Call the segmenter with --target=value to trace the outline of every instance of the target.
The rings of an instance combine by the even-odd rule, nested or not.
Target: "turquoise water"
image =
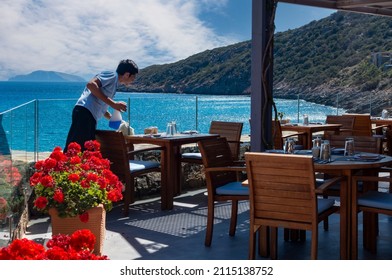
[[[5,112],[2,123],[12,150],[32,150],[36,148],[40,151],[50,151],[56,146],[63,146],[70,125],[72,109],[86,83],[34,83],[0,82],[0,112]],[[174,94],[140,93],[126,93],[118,92],[115,99],[129,102],[129,111],[122,114],[123,120],[129,121],[136,133],[143,133],[145,127],[157,126],[159,132],[165,131],[167,123],[175,120],[179,131],[189,130],[208,131],[211,120],[234,121],[244,122],[243,134],[249,134],[250,96],[230,96]],[[316,104],[303,101],[276,99],[277,109],[293,122],[302,121],[302,114],[309,114],[309,122],[324,122],[326,114],[337,114],[336,108]],[[107,119],[101,119],[98,124],[99,129],[110,129]],[[7,110],[35,99],[39,102],[33,102],[12,111]],[[35,127],[40,133],[35,145],[33,133]],[[38,118],[36,123],[34,119],[34,110],[37,110]]]

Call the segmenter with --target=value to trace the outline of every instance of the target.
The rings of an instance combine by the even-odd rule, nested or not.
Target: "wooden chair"
[[[329,140],[331,147],[336,148],[344,148],[345,146],[345,142],[347,137],[355,139],[354,140],[355,153],[356,152],[361,152],[376,153],[381,154],[382,152],[382,139],[378,137],[372,136],[359,136],[351,135],[353,136],[338,135],[330,134],[325,137],[325,140]]]
[[[135,201],[134,195],[135,189],[134,182],[134,178],[151,172],[160,172],[160,162],[152,161],[134,160],[134,156],[138,153],[155,150],[161,150],[161,147],[153,147],[137,150],[133,150],[133,146],[127,145],[124,136],[122,132],[103,130],[96,130],[96,139],[101,145],[101,152],[103,157],[109,159],[111,163],[111,169],[114,174],[116,174],[125,185],[124,200],[124,208],[123,210],[124,216],[128,216],[129,212],[129,205]]]
[[[350,117],[354,117],[354,124],[353,128],[352,135],[359,136],[371,136],[373,135],[372,130],[372,126],[371,121],[370,114],[345,114],[342,116]]]
[[[316,188],[313,160],[310,156],[264,153],[246,153],[245,156],[249,184],[250,214],[250,229],[249,252],[249,259],[255,259],[255,234],[269,226],[271,229],[270,254],[272,259],[277,259],[277,229],[280,227],[301,230],[310,230],[312,234],[311,259],[317,259],[318,235],[318,224],[330,215],[338,211],[338,207],[334,206],[334,199],[318,199],[317,196],[322,195],[324,190],[341,179],[335,178]]]
[[[233,160],[238,160],[239,158],[242,129],[243,129],[243,122],[232,122],[216,121],[212,121],[210,126],[209,133],[212,134],[219,134],[220,137],[226,138],[229,144]],[[202,157],[201,153],[183,153],[181,161],[186,163],[203,164]]]
[[[339,134],[348,136],[353,134],[354,124],[355,118],[354,116],[346,115],[327,115],[326,118],[326,124],[342,124],[342,126],[340,129]],[[330,131],[325,131],[324,133],[324,137],[326,137],[330,135],[335,133]]]
[[[212,139],[200,141],[198,143],[202,156],[203,163],[205,171],[207,185],[208,207],[207,224],[205,240],[205,246],[211,246],[213,232],[215,203],[217,201],[231,201],[232,204],[231,213],[229,235],[234,237],[236,229],[238,208],[238,201],[243,200],[248,200],[248,188],[244,187],[241,182],[237,181],[237,172],[246,171],[245,165],[239,166],[233,160],[232,153],[229,144],[225,138],[215,138],[217,139]]]
[[[361,194],[357,191],[353,190],[352,210],[354,214],[353,217],[352,228],[351,228],[353,244],[353,250],[352,255],[353,259],[358,259],[358,214],[361,210],[363,213],[363,237],[364,247],[374,253],[377,251],[378,223],[378,214],[382,214],[392,216],[392,193],[382,192],[375,190],[366,191]],[[353,179],[355,187],[358,187],[358,183],[367,181],[377,183],[382,181],[391,183],[392,181],[391,177],[365,176],[355,176]]]
[[[295,138],[297,139],[296,143],[295,150],[300,150],[307,146],[306,139],[307,139],[306,134],[307,133],[302,132],[292,133],[283,135],[281,126],[280,121],[278,121],[272,120],[271,126],[272,126],[273,149],[278,149],[280,150],[283,149],[285,140],[289,138]]]

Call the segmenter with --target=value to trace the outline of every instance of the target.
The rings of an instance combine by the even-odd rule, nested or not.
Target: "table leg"
[[[376,253],[376,240],[378,233],[378,214],[365,212],[363,215],[363,247],[373,253]],[[370,182],[366,181],[368,182],[363,182],[363,192],[366,192],[370,190],[378,190],[378,184],[374,182]],[[378,171],[369,169],[363,171],[364,176],[369,176],[373,177],[377,176]]]
[[[173,148],[173,154],[174,158],[173,161],[173,183],[174,195],[180,195],[181,193],[181,176],[182,172],[181,165],[181,146],[176,146],[174,147]]]
[[[340,193],[340,259],[350,259],[351,253],[351,212],[349,211],[349,207],[351,204],[351,192],[352,174],[350,170],[345,171],[343,175],[347,178],[341,182]]]
[[[171,186],[169,180],[171,171],[170,164],[170,158],[172,153],[170,151],[167,146],[165,146],[161,153],[161,209],[164,210],[171,210],[173,207],[173,197],[174,195],[173,190],[173,186]]]

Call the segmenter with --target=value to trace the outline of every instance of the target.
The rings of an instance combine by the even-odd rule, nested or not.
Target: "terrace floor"
[[[248,255],[249,223],[249,202],[240,203],[236,236],[231,238],[228,234],[230,203],[221,203],[216,205],[216,217],[212,244],[209,248],[204,246],[205,229],[207,212],[205,189],[195,191],[191,191],[175,198],[175,205],[173,210],[167,211],[161,211],[159,198],[139,201],[131,206],[129,217],[123,217],[121,210],[121,204],[116,205],[113,210],[107,213],[106,232],[106,237],[104,245],[104,254],[112,260],[130,260],[134,259],[143,260],[246,260]],[[377,255],[363,250],[362,245],[362,229],[360,224],[359,233],[359,259],[369,259],[392,260],[392,218],[380,215],[379,219],[380,229]],[[339,214],[333,214],[329,222],[330,227],[329,231],[323,231],[322,222],[319,226],[319,253],[318,258],[324,260],[339,260]],[[283,241],[283,233],[279,231],[278,258],[285,260],[310,260],[310,237],[309,233],[305,242],[297,242]],[[26,237],[44,243],[51,235],[50,221],[47,216],[30,220],[27,230]]]

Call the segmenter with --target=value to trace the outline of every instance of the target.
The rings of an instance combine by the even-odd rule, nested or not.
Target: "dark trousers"
[[[89,110],[84,107],[80,106],[75,106],[72,113],[72,123],[68,135],[65,148],[64,147],[64,152],[66,152],[67,148],[70,143],[75,142],[79,144],[84,151],[84,142],[91,140],[95,140],[96,127],[97,123],[95,119]]]

